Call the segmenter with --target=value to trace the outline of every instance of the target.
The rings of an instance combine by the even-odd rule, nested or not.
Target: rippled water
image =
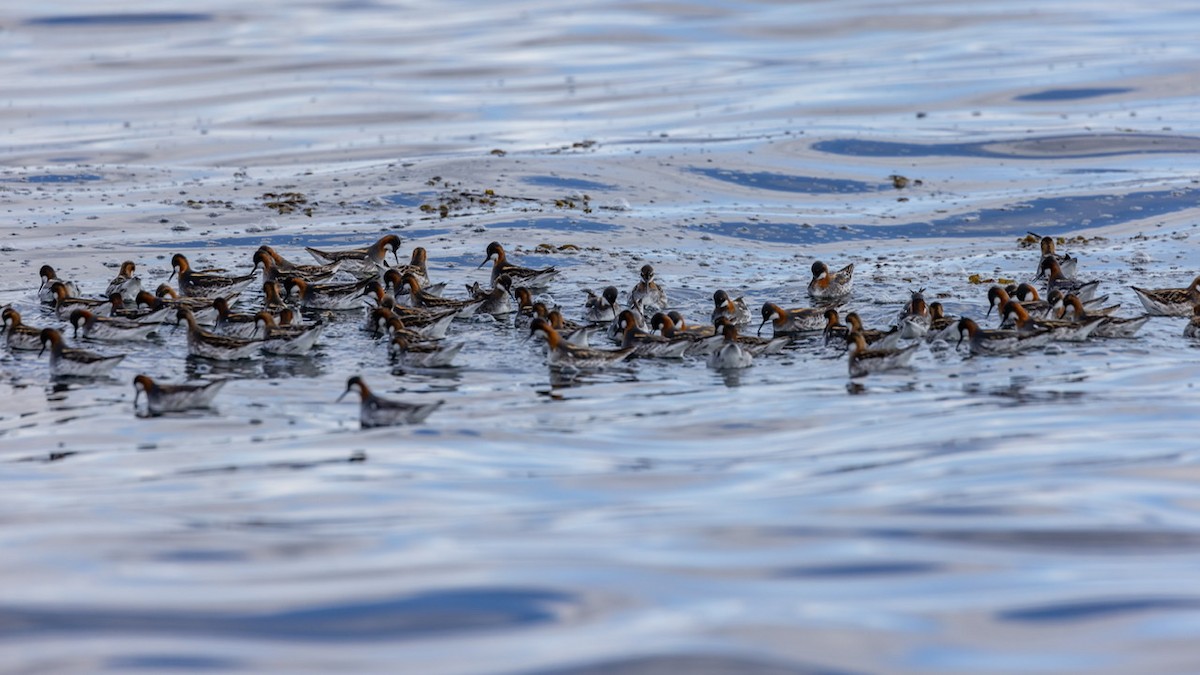
[[[482,320],[455,326],[454,339],[469,340],[456,369],[397,371],[354,316],[335,321],[311,359],[268,358],[228,367],[186,358],[183,332],[104,350],[130,353],[111,380],[52,382],[36,354],[0,355],[0,663],[10,672],[316,671],[458,673],[1197,672],[1200,598],[1192,589],[1200,553],[1197,393],[1200,351],[1181,337],[1184,319],[1154,319],[1136,340],[1093,341],[1013,358],[966,358],[953,349],[921,349],[911,370],[850,381],[844,358],[811,339],[738,375],[720,375],[697,361],[638,363],[559,383],[518,327]],[[314,3],[155,3],[153,9],[71,1],[0,9],[5,144],[0,153],[0,303],[13,303],[35,326],[56,323],[36,305],[37,268],[48,262],[93,294],[130,258],[148,283],[165,280],[175,251],[202,265],[244,269],[261,242],[300,260],[303,246],[361,245],[391,230],[430,251],[431,274],[458,296],[495,238],[522,263],[564,269],[549,298],[578,314],[586,287],[632,286],[643,262],[653,262],[675,305],[701,320],[714,289],[801,306],[812,260],[859,265],[854,308],[872,325],[886,324],[913,288],[924,287],[953,313],[982,316],[986,289],[968,277],[1029,279],[1037,254],[1015,243],[1026,231],[1085,238],[1067,246],[1129,316],[1138,306],[1127,285],[1184,286],[1200,271],[1196,245],[1198,9],[1186,3],[616,3]],[[166,380],[232,376],[211,414],[137,418],[130,379],[141,371]],[[360,431],[355,404],[333,402],[353,373],[393,397],[447,402],[422,426]],[[268,193],[305,193],[311,213],[277,213]]]

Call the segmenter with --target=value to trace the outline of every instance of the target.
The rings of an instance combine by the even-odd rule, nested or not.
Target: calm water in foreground
[[[109,380],[53,382],[36,353],[0,353],[0,670],[14,672],[721,673],[1179,673],[1200,671],[1200,416],[1200,350],[1181,336],[1185,319],[1154,318],[1137,339],[1058,345],[1018,358],[968,358],[951,344],[921,349],[910,370],[850,381],[844,356],[811,339],[742,373],[721,375],[698,361],[642,362],[565,382],[552,378],[528,332],[503,320],[456,324],[451,339],[468,341],[455,369],[398,370],[353,314],[335,319],[312,358],[263,358],[230,367],[187,358],[182,330],[135,345],[89,345],[130,354]],[[1038,256],[1015,242],[1027,231],[1073,237],[1082,277],[1099,278],[1124,316],[1141,311],[1128,285],[1185,286],[1200,270],[1195,227],[1199,146],[1197,9],[1187,3],[616,3],[407,3],[156,3],[152,12],[90,1],[1,9],[0,304],[14,304],[34,326],[62,324],[39,308],[34,291],[44,262],[95,295],[127,258],[150,286],[167,279],[171,253],[184,252],[198,265],[244,270],[261,242],[301,260],[304,246],[359,246],[391,231],[430,251],[431,275],[460,297],[494,239],[522,263],[564,270],[546,297],[578,316],[585,288],[632,287],[643,262],[652,262],[681,311],[703,321],[714,289],[799,307],[812,260],[858,264],[857,293],[847,306],[882,327],[917,287],[958,315],[983,317],[987,279],[1030,279]],[[212,413],[135,417],[130,379],[141,371],[165,380],[231,376]],[[390,397],[446,403],[422,426],[360,431],[355,403],[333,401],[356,373]],[[309,214],[268,207],[283,192],[303,193]]]

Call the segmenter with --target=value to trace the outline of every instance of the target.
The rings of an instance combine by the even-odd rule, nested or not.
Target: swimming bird
[[[55,297],[54,304],[56,315],[63,320],[69,320],[71,313],[78,309],[85,309],[99,316],[107,316],[111,314],[112,308],[112,301],[70,296],[68,286],[62,282],[57,280],[50,283],[50,290]]]
[[[748,368],[753,364],[754,356],[738,341],[738,330],[736,324],[725,320],[722,325],[722,341],[720,347],[708,355],[706,363],[709,368],[724,370]]]
[[[926,336],[927,341],[942,340],[949,340],[951,336],[956,328],[959,317],[955,316],[947,316],[944,312],[944,307],[941,302],[936,301],[929,304],[930,322],[930,326]]]
[[[258,248],[254,259],[256,263],[261,262],[257,254],[262,253],[265,257],[270,258],[272,264],[278,274],[285,278],[289,276],[297,276],[309,281],[318,282],[333,276],[340,268],[343,262],[342,260],[336,260],[328,263],[312,265],[306,264],[300,264],[287,260],[272,247],[264,244]]]
[[[584,289],[587,296],[585,302],[583,319],[590,323],[608,323],[616,319],[617,313],[618,289],[612,285],[604,288],[601,295],[596,295],[591,289]]]
[[[479,299],[468,299],[464,300],[445,298],[427,293],[421,288],[420,283],[416,276],[410,273],[402,275],[396,286],[406,286],[409,292],[407,297],[412,306],[429,310],[455,310],[457,318],[469,318],[474,315],[484,301]]]
[[[980,328],[974,320],[965,317],[960,319],[957,325],[959,333],[958,346],[967,338],[970,352],[976,355],[1008,355],[1046,345],[1052,339],[1051,331],[1047,330],[1025,332],[1009,329],[1001,329],[989,330]]]
[[[310,283],[319,283],[327,280],[334,276],[342,263],[338,261],[325,265],[294,265],[286,271],[279,267],[268,251],[261,248],[253,254],[254,269],[262,268],[264,282],[282,282],[289,278],[298,278]]]
[[[454,359],[463,348],[465,342],[457,342],[450,344],[444,344],[439,341],[414,339],[400,331],[393,330],[393,335],[389,345],[389,355],[399,361],[401,365],[413,368],[440,368],[452,366]],[[403,329],[403,324],[398,327]]]
[[[837,271],[832,273],[825,263],[818,261],[813,263],[811,268],[813,277],[807,287],[808,293],[813,299],[824,302],[834,302],[842,300],[852,293],[854,264],[852,263]]]
[[[133,261],[127,260],[121,263],[118,273],[109,283],[104,294],[106,298],[118,292],[124,302],[131,303],[135,301],[138,292],[143,290],[140,278],[135,276],[136,266]]]
[[[633,288],[630,293],[630,301],[639,303],[646,311],[664,309],[669,305],[666,293],[663,289],[655,280],[655,269],[649,264],[644,264],[640,270],[640,280]]]
[[[742,296],[732,300],[725,290],[718,289],[713,295],[714,308],[711,315],[711,319],[714,324],[721,318],[726,318],[737,326],[742,326],[750,323],[752,317]]]
[[[85,350],[66,347],[61,334],[54,328],[43,328],[40,334],[41,350],[39,357],[50,346],[50,372],[54,376],[100,377],[108,374],[119,362],[125,358],[124,354],[108,356]]]
[[[421,423],[445,402],[441,400],[431,403],[412,403],[385,398],[374,394],[360,376],[351,376],[347,382],[346,389],[336,401],[339,401],[356,388],[360,396],[360,428],[368,428]]]
[[[271,313],[264,310],[255,314],[259,329],[258,335],[261,335],[263,352],[269,354],[294,356],[307,355],[311,350],[324,329],[324,325],[319,322],[307,325],[279,325]]]
[[[85,309],[76,309],[71,314],[69,321],[74,329],[74,334],[77,338],[82,327],[83,336],[87,339],[109,341],[121,341],[145,339],[148,335],[160,327],[161,322],[141,322],[119,317],[99,316]]]
[[[1033,319],[1023,307],[1015,301],[1010,300],[1002,309],[1001,317],[1005,320],[1012,318],[1019,332],[1026,333],[1037,333],[1043,331],[1050,331],[1053,340],[1078,342],[1086,340],[1094,330],[1098,328],[1103,321],[1103,317],[1093,317],[1078,321],[1069,321],[1053,319]]]
[[[361,277],[375,277],[378,273],[378,268],[384,264],[388,250],[392,252],[395,263],[399,264],[397,252],[401,244],[401,238],[395,234],[387,234],[369,246],[361,248],[327,251],[309,247],[304,248],[317,262],[325,264],[337,261],[343,261],[342,269]]]
[[[68,297],[79,297],[79,291],[78,286],[73,282],[59,278],[53,267],[47,264],[42,266],[39,273],[41,281],[38,291],[39,301],[45,304],[55,304],[57,295],[52,291],[51,286],[56,281],[61,283],[65,286]]]
[[[395,267],[385,271],[395,270],[398,275],[409,274],[416,276],[422,287],[428,290],[431,285],[428,270],[427,250],[423,247],[415,247],[412,252],[409,263]]]
[[[1194,306],[1200,303],[1200,276],[1197,276],[1187,288],[1148,289],[1131,286],[1133,290],[1149,314],[1155,316],[1188,316],[1192,314]]]
[[[1063,310],[1060,319],[1079,321],[1098,317],[1102,319],[1101,323],[1091,334],[1096,337],[1115,338],[1132,338],[1150,320],[1150,314],[1145,314],[1134,317],[1120,317],[1100,312],[1094,312],[1087,310],[1081,300],[1073,294],[1069,294],[1063,297]]]
[[[212,305],[212,299],[205,297],[181,297],[168,284],[161,284],[156,291],[156,295],[152,295],[147,291],[140,292],[137,297],[137,306],[140,307],[144,305],[153,311],[159,311],[166,306],[173,311],[182,308],[186,308],[193,312],[193,316],[200,325],[213,325],[218,317],[218,311]],[[228,301],[234,300],[231,296]]]
[[[1065,293],[1073,293],[1079,297],[1085,302],[1094,298],[1099,285],[1099,280],[1085,282],[1066,277],[1058,263],[1054,258],[1049,256],[1042,259],[1039,271],[1047,274],[1047,294],[1057,289]]]
[[[492,289],[484,289],[478,282],[466,286],[468,293],[472,299],[482,301],[476,311],[478,313],[490,314],[495,317],[511,314],[514,310],[510,293],[512,285],[512,279],[506,274],[502,274],[496,280]]]
[[[297,277],[290,277],[284,282],[285,298],[291,298],[294,290],[302,308],[337,310],[349,310],[361,308],[363,292],[372,279],[355,282],[334,284],[311,284]]]
[[[181,321],[187,321],[188,349],[190,355],[215,360],[226,361],[250,359],[257,355],[263,343],[262,339],[246,339],[214,334],[201,328],[190,310],[181,307],[176,312],[176,326]]]
[[[1046,236],[1041,236],[1039,242],[1041,254],[1039,261],[1039,267],[1037,276],[1035,278],[1039,279],[1044,277],[1044,269],[1040,263],[1048,257],[1052,257],[1059,264],[1062,274],[1067,278],[1075,278],[1078,259],[1067,254],[1058,254],[1056,250],[1055,241],[1052,237]],[[1040,237],[1034,233],[1031,232],[1027,233],[1035,237]]]
[[[867,344],[877,349],[891,349],[897,346],[901,337],[901,333],[899,327],[893,327],[887,331],[865,328],[859,315],[855,312],[851,312],[846,315],[846,322],[850,329],[847,335],[847,346],[849,342],[849,334],[856,332],[862,335]]]
[[[145,323],[154,323],[161,324],[173,310],[161,303],[158,309],[143,309],[136,304],[136,298],[132,301],[135,306],[128,306],[121,293],[114,293],[109,295],[109,301],[112,307],[109,316],[133,320]],[[145,293],[150,297],[146,291],[142,290],[137,294]]]
[[[900,339],[915,339],[925,336],[930,329],[931,317],[928,306],[923,295],[924,288],[918,291],[911,291],[910,299],[901,312],[898,318],[897,324],[900,330]]]
[[[188,260],[183,254],[176,253],[172,257],[172,273],[167,280],[179,276],[179,289],[184,296],[193,297],[214,297],[219,296],[229,298],[238,294],[252,283],[256,274],[252,270],[250,274],[239,276],[229,276],[207,271],[197,271],[192,269]]]
[[[2,316],[6,343],[10,350],[17,350],[36,351],[42,349],[41,334],[41,329],[23,324],[20,313],[12,307],[7,307],[0,312]]]
[[[1184,330],[1183,335],[1186,337],[1194,339],[1196,338],[1200,338],[1200,304],[1197,304],[1193,309],[1193,315]]]
[[[672,339],[662,335],[653,334],[639,328],[633,313],[629,310],[623,310],[617,320],[623,328],[623,335],[622,348],[632,348],[635,356],[643,358],[682,358],[689,348],[693,346],[692,341],[685,338]]]
[[[488,246],[486,251],[487,257],[479,266],[481,268],[489,262],[493,262],[491,280],[494,285],[499,275],[506,274],[517,284],[539,290],[546,288],[553,279],[558,275],[559,271],[553,266],[540,269],[533,269],[518,266],[508,262],[504,248],[497,242],[493,241]]]
[[[256,313],[237,313],[232,311],[226,298],[218,297],[213,299],[212,306],[218,313],[214,326],[219,333],[237,338],[250,338],[261,337],[262,330]]]
[[[921,342],[916,342],[900,348],[869,348],[863,335],[856,331],[850,333],[848,342],[849,348],[848,364],[850,377],[855,378],[875,373],[907,367]]]
[[[545,319],[539,317],[532,320],[530,326],[530,337],[540,332],[547,342],[547,362],[551,369],[568,371],[601,369],[624,360],[634,352],[633,348],[625,348],[614,350],[605,350],[582,347],[568,343]]]
[[[227,384],[229,380],[215,380],[197,383],[167,384],[157,383],[145,374],[139,374],[132,380],[135,391],[134,407],[137,408],[140,397],[144,393],[146,397],[147,412],[151,415],[160,415],[166,413],[208,408],[218,392]]]
[[[761,307],[762,322],[757,330],[760,335],[763,327],[770,321],[775,336],[793,336],[804,333],[822,330],[827,322],[822,310],[810,308],[800,308],[784,309],[776,304],[768,302]]]

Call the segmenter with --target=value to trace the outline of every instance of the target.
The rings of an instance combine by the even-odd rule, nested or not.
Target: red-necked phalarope
[[[101,377],[108,374],[125,356],[124,354],[111,356],[107,356],[84,350],[66,347],[60,333],[52,328],[43,328],[40,335],[43,353],[48,345],[51,351],[50,360],[50,371],[53,376]]]
[[[651,264],[645,264],[640,270],[640,280],[630,292],[630,301],[640,303],[647,311],[654,310],[665,310],[668,306],[667,294],[655,280],[655,272]]]
[[[832,273],[825,263],[818,261],[812,264],[812,278],[807,287],[808,293],[813,299],[823,302],[841,301],[852,293],[854,264],[852,263],[837,271]]]
[[[785,309],[776,304],[768,302],[761,307],[762,322],[757,330],[760,335],[763,327],[770,321],[775,336],[794,336],[798,334],[819,331],[825,327],[826,319],[822,310],[810,308],[799,308]]]
[[[754,356],[740,343],[737,327],[734,323],[725,320],[722,324],[722,339],[720,347],[709,354],[706,362],[708,367],[721,370],[732,369],[743,369],[753,365]]]
[[[907,367],[921,342],[915,342],[901,348],[869,348],[863,335],[857,332],[851,332],[848,340],[849,350],[849,373],[851,378]]]
[[[212,300],[212,307],[217,310],[218,314],[214,327],[221,334],[239,338],[252,338],[261,337],[262,331],[259,324],[259,320],[256,314],[232,312],[228,301],[223,298],[219,297]]]
[[[585,289],[586,297],[583,319],[588,323],[605,324],[615,320],[617,315],[618,289],[612,285],[604,288],[601,295],[596,295],[591,289]]]
[[[268,311],[259,311],[256,316],[262,340],[263,353],[292,356],[307,355],[312,349],[324,328],[323,324],[319,322],[307,325],[280,325],[276,323],[275,318]]]
[[[45,304],[54,304],[57,298],[56,294],[52,291],[51,286],[56,281],[61,283],[65,286],[68,297],[79,297],[79,289],[75,283],[67,280],[60,279],[52,266],[48,265],[43,265],[40,269],[40,276],[41,282],[38,291],[39,301]]]
[[[897,324],[900,330],[900,339],[917,339],[925,336],[930,329],[931,317],[928,306],[923,295],[924,289],[917,291],[911,291],[910,299],[898,316]]]
[[[1078,259],[1067,254],[1059,254],[1056,252],[1055,241],[1052,237],[1035,235],[1037,234],[1030,232],[1028,234],[1040,238],[1040,243],[1041,256],[1039,260],[1039,266],[1038,273],[1036,278],[1041,279],[1044,275],[1043,268],[1040,263],[1048,257],[1052,257],[1060,266],[1062,274],[1067,278],[1075,278]]]
[[[849,342],[849,333],[857,332],[862,335],[867,344],[876,349],[884,350],[896,348],[901,337],[901,333],[899,327],[893,327],[887,331],[864,328],[861,318],[856,312],[851,312],[846,315],[846,322],[849,328],[847,335],[847,346]]]
[[[4,330],[6,342],[9,349],[35,351],[42,349],[41,334],[41,329],[22,324],[21,316],[17,310],[11,307],[5,307],[2,312]]]
[[[311,284],[297,277],[290,277],[284,282],[285,298],[291,298],[294,289],[300,305],[304,308],[334,310],[352,310],[361,308],[363,304],[362,298],[366,287],[372,280],[340,284]]]
[[[253,254],[254,271],[262,267],[264,282],[283,282],[290,278],[298,278],[310,283],[320,283],[329,279],[336,274],[340,261],[333,263],[329,266],[297,266],[287,272],[277,266],[272,256],[265,251],[260,249]],[[315,268],[319,271],[314,271],[310,268]]]
[[[447,344],[437,341],[419,339],[415,340],[399,331],[395,331],[389,345],[389,355],[396,360],[403,366],[414,368],[442,368],[452,366],[454,359],[462,349],[465,343],[461,342]]]
[[[1134,317],[1118,317],[1100,312],[1094,312],[1087,310],[1081,300],[1073,294],[1068,294],[1062,299],[1063,309],[1060,319],[1080,321],[1098,317],[1104,320],[1100,324],[1091,334],[1096,337],[1115,338],[1132,338],[1150,320],[1150,314],[1145,314]],[[1105,309],[1116,309],[1119,305]]]
[[[228,298],[238,294],[252,283],[255,276],[254,272],[241,276],[230,276],[204,271],[196,271],[192,270],[189,262],[185,256],[177,253],[172,256],[172,264],[173,270],[168,280],[178,276],[180,290],[184,296],[195,297],[214,297],[219,296]]]
[[[961,345],[964,338],[968,339],[970,353],[978,355],[1009,355],[1046,345],[1051,339],[1051,332],[1047,330],[1030,333],[1007,329],[989,330],[982,329],[970,318],[961,318],[958,323],[959,338],[958,345]]]
[[[495,317],[503,316],[514,312],[511,296],[512,279],[506,274],[498,276],[492,289],[484,289],[478,282],[466,286],[468,293],[472,299],[482,301],[476,311],[477,313],[490,314]]]
[[[619,362],[629,357],[633,352],[632,347],[615,350],[604,350],[582,347],[568,343],[546,320],[539,317],[532,320],[530,327],[530,337],[540,332],[544,335],[547,345],[547,363],[554,370],[583,370],[600,369]]]
[[[1048,275],[1047,282],[1047,295],[1054,290],[1059,290],[1065,293],[1074,293],[1086,302],[1093,299],[1099,286],[1099,280],[1085,282],[1066,277],[1058,263],[1053,257],[1047,257],[1042,260],[1039,270]]]
[[[328,251],[308,247],[304,249],[319,263],[327,264],[339,261],[343,262],[342,270],[349,272],[364,278],[375,277],[386,259],[386,254],[390,250],[397,265],[399,261],[397,252],[401,244],[401,238],[395,234],[387,234],[368,247],[342,250]]]
[[[1103,317],[1094,317],[1080,321],[1070,321],[1050,319],[1033,319],[1023,307],[1015,301],[1011,300],[1001,309],[1003,320],[1013,319],[1018,331],[1025,333],[1036,333],[1049,330],[1053,340],[1066,341],[1085,341],[1098,326],[1104,321]]]
[[[257,355],[263,343],[261,339],[244,339],[215,334],[204,330],[200,327],[191,311],[185,308],[178,308],[176,318],[176,326],[180,320],[186,321],[188,325],[188,347],[190,355],[216,360],[224,361],[250,359]]]
[[[743,326],[749,324],[751,320],[751,315],[743,296],[732,300],[725,290],[716,290],[713,295],[714,308],[711,315],[711,321],[715,324],[719,318],[726,318],[737,326]]]
[[[291,276],[297,276],[306,280],[316,282],[321,281],[333,276],[340,268],[343,261],[339,260],[324,264],[311,265],[295,263],[286,259],[270,246],[262,244],[256,252],[254,259],[256,264],[264,263],[257,254],[261,253],[269,258],[276,272],[284,278]]]
[[[430,310],[455,310],[457,318],[469,318],[475,314],[479,307],[483,304],[483,300],[470,299],[462,300],[441,297],[430,294],[424,291],[415,275],[405,274],[399,279],[399,284],[408,288],[407,300],[415,307]],[[392,293],[397,294],[396,289]],[[401,296],[397,295],[397,300]]]
[[[193,312],[194,317],[200,325],[213,325],[218,317],[218,313],[210,298],[196,297],[187,298],[181,297],[168,285],[162,283],[156,291],[157,295],[152,295],[145,290],[137,295],[137,305],[140,307],[144,305],[153,311],[159,311],[164,308],[169,308],[168,318],[176,309],[185,308]]]
[[[374,394],[359,375],[348,378],[346,389],[337,400],[339,401],[356,388],[360,395],[360,426],[366,428],[420,423],[445,402],[440,400],[432,403],[417,404],[389,399]]]
[[[139,374],[133,380],[135,391],[134,407],[137,408],[140,397],[143,393],[146,395],[147,411],[150,415],[159,415],[167,413],[209,408],[214,397],[226,385],[229,380],[219,380],[197,383],[171,384],[158,384],[147,375]]]
[[[104,294],[106,298],[115,293],[119,293],[123,301],[127,303],[135,302],[137,294],[143,290],[140,278],[135,276],[136,266],[134,262],[127,260],[121,263],[118,273],[109,283]]]
[[[112,302],[108,300],[74,297],[68,295],[68,287],[60,281],[53,281],[50,285],[51,292],[55,295],[55,313],[61,320],[69,320],[71,313],[78,309],[85,309],[99,316],[107,316],[111,314],[112,308]]]
[[[497,242],[491,242],[486,249],[487,258],[479,265],[480,269],[489,262],[493,262],[491,280],[494,285],[498,277],[503,274],[507,274],[516,283],[534,289],[540,290],[546,288],[558,273],[558,269],[553,266],[541,269],[535,269],[520,267],[508,262],[504,248]]]
[[[630,310],[623,310],[617,320],[623,329],[623,335],[622,348],[633,348],[635,356],[643,358],[682,358],[687,351],[693,346],[693,342],[685,338],[672,339],[662,335],[651,334],[638,327],[635,316]]]
[[[1200,304],[1200,276],[1197,276],[1187,288],[1145,289],[1131,286],[1148,313],[1155,316],[1188,316],[1192,314],[1194,306]]]
[[[72,312],[69,321],[74,329],[74,336],[78,338],[81,328],[84,337],[91,340],[112,341],[123,341],[144,339],[151,333],[158,329],[161,323],[143,322],[117,317],[98,316],[85,309],[77,309]]]
[[[1184,330],[1184,336],[1190,338],[1200,338],[1200,303],[1193,308],[1193,315]]]

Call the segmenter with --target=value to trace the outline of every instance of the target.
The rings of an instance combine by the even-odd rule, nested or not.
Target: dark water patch
[[[422,205],[437,197],[437,193],[431,192],[425,192],[421,193],[400,193],[378,197],[377,199],[390,205],[414,208]]]
[[[232,562],[239,562],[247,559],[247,555],[243,551],[221,550],[178,549],[155,556],[157,560],[168,562],[197,563]]]
[[[3,182],[18,182],[38,184],[59,184],[80,183],[103,180],[102,175],[82,173],[80,174],[46,174],[0,179]]]
[[[1030,159],[1043,160],[1117,156],[1137,154],[1189,154],[1200,153],[1200,138],[1149,134],[1091,134],[1044,137],[1003,141],[960,143],[925,144],[855,139],[833,139],[814,143],[811,147],[816,151],[845,156],[883,158],[942,157],[946,156],[1006,159]]]
[[[536,186],[560,188],[570,190],[584,190],[599,191],[614,190],[616,186],[584,179],[570,178],[548,175],[523,176],[522,182]]]
[[[372,602],[342,604],[263,614],[157,612],[119,609],[41,608],[0,607],[0,625],[4,640],[58,633],[199,636],[250,639],[335,642],[410,639],[488,629],[528,627],[557,621],[562,606],[577,603],[577,598],[566,593],[536,589],[482,588],[463,590],[436,591]]]
[[[925,574],[938,572],[942,569],[940,565],[921,562],[888,562],[886,563],[873,563],[809,566],[790,568],[779,570],[776,575],[783,578],[842,577],[891,576],[900,575]]]
[[[105,668],[118,671],[145,670],[154,672],[175,671],[222,671],[243,670],[250,666],[245,662],[234,658],[189,654],[143,654],[117,657],[107,660]]]
[[[488,229],[527,228],[563,232],[613,232],[619,230],[618,226],[611,224],[588,220],[569,218],[538,218],[536,219],[526,219],[489,223],[484,226]]]
[[[70,15],[39,17],[28,19],[24,24],[34,26],[67,26],[71,27],[90,26],[131,26],[203,22],[212,21],[214,17],[210,14],[200,13],[172,12],[136,12],[126,13]]]
[[[713,168],[693,167],[689,171],[714,179],[750,188],[804,194],[856,194],[880,191],[884,189],[893,189],[890,184],[865,182],[846,179],[821,178],[768,172],[747,172]]]
[[[306,233],[237,235],[193,240],[145,243],[140,246],[157,248],[168,247],[175,249],[202,249],[224,247],[257,247],[263,245],[269,245],[275,248],[293,247],[336,248],[359,248],[368,246],[376,242],[383,234],[397,233],[405,240],[441,236],[451,231],[447,228],[433,228],[423,229],[397,228],[383,231],[338,233],[334,234],[310,234]],[[292,254],[285,250],[279,252],[287,257],[295,256],[295,262],[306,263],[314,261],[301,259],[300,255]],[[304,257],[309,257],[306,252],[301,251]]]
[[[1102,619],[1126,614],[1152,612],[1166,610],[1191,610],[1200,609],[1200,599],[1188,598],[1136,598],[1132,599],[1084,601],[1046,605],[1032,608],[1013,610],[996,613],[999,619],[1012,622],[1045,622],[1056,623]]]
[[[533,671],[525,671],[525,675],[670,675],[678,673],[686,673],[690,675],[849,675],[850,671],[831,669],[819,666],[776,662],[722,654],[681,654],[644,656],[573,666]]]
[[[926,221],[887,225],[842,225],[795,223],[725,222],[696,225],[689,229],[735,238],[775,243],[804,244],[865,240],[888,240],[906,238],[970,238],[1004,236],[1021,236],[1031,229],[1045,235],[1067,234],[1086,227],[1110,226],[1130,221],[1160,216],[1195,208],[1195,196],[1191,190],[1164,190],[1117,195],[1097,195],[1040,198],[1000,208],[993,208]]]
[[[1021,101],[1031,101],[1035,102],[1076,100],[1101,97],[1111,95],[1132,92],[1133,88],[1117,88],[1074,88],[1052,89],[1017,96],[1014,100]]]

